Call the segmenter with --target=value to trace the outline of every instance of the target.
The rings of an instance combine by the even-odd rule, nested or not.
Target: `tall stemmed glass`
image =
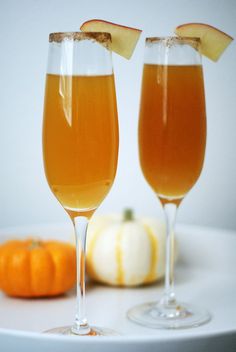
[[[110,46],[111,38],[110,33],[97,33],[76,32],[72,33],[54,33],[49,35],[49,54],[45,98],[43,128],[43,151],[45,172],[48,183],[55,196],[69,215],[75,228],[77,259],[77,304],[76,317],[73,326],[53,329],[52,332],[64,334],[91,335],[109,335],[114,333],[108,329],[90,327],[87,321],[85,311],[85,255],[87,226],[90,218],[109,191],[115,178],[118,154],[118,126],[115,87]]]
[[[160,200],[163,207],[166,219],[166,262],[165,293],[159,301],[145,304],[133,308],[127,313],[130,319],[140,324],[155,328],[182,328],[200,325],[208,321],[210,317],[207,312],[199,308],[176,301],[174,289],[174,227],[177,208],[185,196],[197,181],[202,169],[204,158],[206,139],[206,124],[203,74],[201,62],[201,56],[198,50],[199,38],[185,38],[175,37],[157,38],[146,38],[145,57],[143,72],[139,127],[139,143],[140,161],[143,173],[147,181]]]

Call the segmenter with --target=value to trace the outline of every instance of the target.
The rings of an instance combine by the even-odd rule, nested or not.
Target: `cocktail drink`
[[[116,173],[118,138],[118,133],[116,117],[116,101],[113,74],[94,76],[64,76],[47,74],[44,119],[44,138],[45,170],[48,182],[54,194],[66,210],[75,215],[81,212],[95,210],[107,194],[113,182]],[[70,87],[70,92],[65,91]]]
[[[46,83],[43,128],[43,151],[45,172],[49,186],[55,196],[70,216],[75,228],[77,256],[77,309],[75,322],[72,327],[68,327],[53,329],[52,332],[65,334],[90,335],[109,335],[114,333],[110,330],[98,328],[89,326],[85,314],[85,260],[86,234],[88,222],[91,216],[106,196],[112,186],[116,172],[118,153],[118,125],[115,88],[110,48],[111,36],[107,33],[84,33],[55,33],[50,35],[49,59]]]
[[[174,260],[174,225],[177,208],[184,197],[197,181],[202,169],[204,158],[206,139],[206,122],[204,88],[201,56],[198,51],[199,39],[193,38],[169,37],[165,38],[146,38],[145,59],[143,73],[139,125],[139,148],[141,168],[147,181],[162,203],[166,218],[166,265],[165,292],[160,301],[148,303],[132,308],[128,313],[129,318],[140,324],[156,328],[181,328],[195,326],[205,323],[211,318],[206,311],[177,301],[175,297],[173,282]]]
[[[143,72],[142,98],[141,100],[139,130],[140,154],[141,166],[146,179],[160,199],[163,204],[173,201],[179,203],[196,182],[201,172],[204,157],[206,134],[205,107],[202,65],[165,65],[145,64]]]

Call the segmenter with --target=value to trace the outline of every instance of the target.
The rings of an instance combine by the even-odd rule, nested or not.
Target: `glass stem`
[[[75,233],[76,243],[77,277],[77,293],[76,314],[75,321],[71,331],[75,334],[82,335],[89,334],[90,330],[86,317],[85,308],[85,268],[86,246],[86,239],[88,222],[88,218],[84,216],[78,216],[72,219],[74,227]]]
[[[165,285],[165,290],[162,302],[166,306],[171,308],[176,305],[176,301],[174,289],[174,255],[175,257],[174,248],[174,229],[177,210],[176,204],[172,203],[167,203],[163,205],[166,221],[166,262]]]

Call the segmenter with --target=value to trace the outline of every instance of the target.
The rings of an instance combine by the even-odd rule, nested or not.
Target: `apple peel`
[[[80,30],[86,32],[106,32],[110,33],[112,37],[111,50],[124,57],[127,59],[130,59],[133,53],[139,38],[142,32],[141,30],[135,28],[129,27],[99,19],[93,19],[85,22],[81,25]]]
[[[176,27],[175,32],[178,36],[199,37],[201,41],[200,44],[199,50],[203,55],[216,62],[220,57],[229,45],[233,40],[233,38],[227,34],[216,28],[210,25],[201,23],[186,23]]]

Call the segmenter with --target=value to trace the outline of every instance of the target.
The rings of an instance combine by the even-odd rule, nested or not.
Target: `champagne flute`
[[[155,328],[171,328],[176,329],[202,325],[211,319],[209,313],[203,309],[177,301],[174,290],[174,227],[177,208],[185,196],[197,181],[202,169],[204,158],[206,139],[206,119],[203,74],[200,55],[198,48],[200,42],[198,38],[168,37],[161,38],[155,37],[146,39],[139,123],[139,149],[141,168],[147,181],[159,199],[163,207],[166,220],[166,262],[165,291],[160,301],[143,304],[130,309],[127,316],[136,323]]]
[[[94,327],[90,327],[87,321],[85,310],[85,258],[87,225],[90,218],[107,194],[112,186],[116,173],[118,153],[118,125],[116,99],[111,50],[110,49],[111,37],[109,33],[83,32],[70,32],[66,33],[52,33],[49,37],[49,52],[45,94],[43,129],[43,150],[45,174],[49,185],[53,193],[68,214],[74,226],[76,241],[77,263],[77,306],[74,324],[70,327],[55,328],[49,332],[63,334],[92,335],[110,335],[114,334],[113,330]]]

